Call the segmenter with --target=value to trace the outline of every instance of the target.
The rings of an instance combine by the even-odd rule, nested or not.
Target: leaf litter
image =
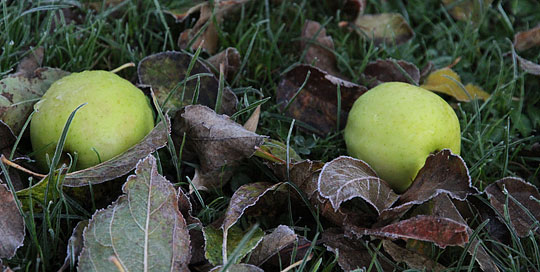
[[[18,209],[17,204],[12,192],[8,188],[1,179],[0,182],[0,254],[0,258],[12,258],[15,254],[17,249],[23,245],[25,234],[25,223],[23,218]]]

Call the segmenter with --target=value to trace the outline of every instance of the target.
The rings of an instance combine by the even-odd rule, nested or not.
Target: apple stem
[[[120,66],[119,67],[112,70],[109,72],[116,73],[126,68],[131,67],[135,67],[135,64],[132,62],[128,63],[127,63]]]
[[[3,155],[1,155],[0,158],[1,161],[5,164],[19,170],[27,173],[34,176],[41,178],[45,178],[47,176],[42,174],[36,173],[21,166],[9,160]],[[6,173],[5,173],[6,175],[8,174]]]

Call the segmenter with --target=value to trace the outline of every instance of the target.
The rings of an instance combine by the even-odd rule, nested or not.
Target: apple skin
[[[52,159],[57,144],[69,115],[81,104],[86,103],[75,115],[69,129],[63,152],[78,153],[76,169],[84,169],[95,165],[101,162],[93,148],[98,151],[101,161],[106,161],[123,152],[144,138],[154,128],[154,117],[152,107],[143,92],[128,81],[111,72],[97,70],[71,74],[53,83],[35,107],[36,111],[30,125],[30,133],[32,145],[38,165],[43,169],[47,169],[46,153]]]
[[[350,110],[344,136],[348,152],[352,156],[363,160],[369,164],[383,180],[387,181],[394,190],[400,193],[405,191],[411,184],[419,171],[423,166],[427,157],[432,153],[445,149],[449,149],[455,154],[459,154],[461,137],[459,121],[454,111],[445,100],[432,92],[406,83],[396,82],[390,82],[381,84],[370,90],[357,99]]]

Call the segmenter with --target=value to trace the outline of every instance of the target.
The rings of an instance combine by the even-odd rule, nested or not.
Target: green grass
[[[330,8],[327,1],[281,1],[259,0],[247,4],[231,18],[227,18],[219,29],[219,48],[236,47],[242,55],[242,69],[230,86],[238,89],[241,108],[247,108],[261,98],[260,93],[271,98],[264,105],[257,133],[286,142],[304,158],[327,161],[347,153],[340,131],[323,137],[311,134],[302,129],[302,124],[282,115],[275,101],[275,92],[283,72],[302,60],[303,53],[300,49],[300,32],[306,19],[326,23],[327,33],[333,38],[340,73],[361,84],[360,75],[367,62],[383,58],[403,59],[421,67],[432,61],[437,68],[449,65],[457,58],[461,59],[453,69],[460,75],[463,81],[476,83],[493,96],[488,100],[465,103],[452,102],[460,120],[462,131],[462,156],[468,165],[473,182],[480,189],[505,176],[520,176],[539,187],[540,158],[524,156],[523,152],[539,141],[540,115],[540,77],[524,74],[510,54],[514,34],[533,27],[540,22],[540,4],[533,0],[495,1],[491,7],[483,10],[476,23],[455,21],[439,1],[368,1],[366,13],[399,12],[409,21],[415,32],[415,38],[400,46],[375,46],[355,33],[337,26],[338,22],[347,19],[350,15]],[[43,65],[75,72],[91,69],[111,70],[125,63],[139,61],[150,54],[168,50],[178,50],[176,40],[181,30],[194,24],[191,20],[178,24],[162,11],[186,1],[126,1],[121,5],[98,12],[87,8],[83,1],[14,1],[0,0],[0,76],[12,73],[21,59],[30,54],[32,48],[43,47],[45,51]],[[31,271],[54,271],[63,263],[67,240],[77,221],[94,213],[66,197],[60,197],[57,201],[44,206],[42,211],[32,211],[26,214],[27,234],[24,247],[18,250],[16,258],[3,261],[13,269]],[[513,235],[509,244],[498,243],[484,227],[477,234],[492,245],[490,255],[502,271],[540,271],[538,234],[520,239]],[[208,224],[224,213],[233,190],[242,184],[263,180],[273,181],[272,176],[257,158],[240,165],[243,174],[234,177],[232,182],[221,190],[202,194],[205,203],[198,216]],[[432,257],[440,260],[456,271],[477,269],[466,254],[456,248],[442,249],[435,248]],[[305,271],[340,271],[333,255],[326,252],[323,246],[314,246],[312,260],[301,265]],[[297,221],[292,211],[281,220],[302,229],[310,240],[318,234],[310,218]],[[74,6],[76,24],[67,24],[59,9]],[[538,47],[519,54],[533,62],[540,63],[540,51]],[[119,75],[136,81],[136,69],[124,69]],[[29,140],[24,137],[18,150],[23,153],[30,153]],[[240,123],[245,122],[253,111],[249,110],[235,118]],[[375,255],[372,271],[376,271],[383,256]],[[171,163],[168,153],[160,152],[163,164]],[[398,270],[406,269],[401,263]],[[378,248],[369,248],[374,253]]]

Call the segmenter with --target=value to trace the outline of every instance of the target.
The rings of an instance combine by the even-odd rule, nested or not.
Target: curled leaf
[[[429,90],[441,93],[452,96],[459,101],[468,102],[474,99],[480,99],[485,100],[491,96],[480,87],[470,83],[464,86],[461,84],[461,80],[459,75],[450,68],[443,68],[430,73],[425,82],[419,87]]]
[[[149,156],[137,164],[136,175],[130,176],[123,187],[124,195],[106,209],[100,210],[95,213],[84,232],[84,246],[79,258],[78,271],[117,271],[116,267],[110,262],[111,258],[115,259],[125,271],[144,271],[150,269],[158,271],[188,271],[187,265],[190,259],[190,242],[186,223],[178,208],[178,201],[175,189],[170,182],[158,174],[156,160],[153,156]]]
[[[227,80],[232,80],[234,76],[240,68],[241,64],[241,59],[240,54],[237,49],[232,47],[229,47],[217,54],[211,57],[206,60],[212,66],[212,70],[217,77],[219,77],[219,67],[222,62],[224,65],[224,74]]]
[[[526,31],[518,32],[514,37],[514,46],[516,50],[521,51],[526,50],[533,47],[540,46],[540,25]]]
[[[269,259],[271,257],[279,253],[283,249],[288,246],[298,241],[298,237],[290,227],[283,225],[279,225],[273,232],[268,234],[264,236],[261,242],[252,252],[249,259],[249,263],[259,266]]]
[[[0,179],[0,258],[12,258],[15,254],[17,249],[23,245],[25,234],[25,224],[22,216],[18,208],[12,193],[4,183]]]
[[[418,85],[420,77],[420,73],[417,67],[413,64],[406,61],[400,60],[388,59],[384,60],[380,59],[373,62],[368,63],[363,73],[369,77],[373,77],[376,81],[374,85],[377,85],[384,82],[393,82],[397,81],[411,84]]]
[[[304,62],[314,66],[335,76],[339,76],[339,73],[337,69],[337,61],[333,52],[334,48],[334,44],[332,38],[326,34],[326,29],[323,27],[316,21],[306,20],[303,27],[301,36],[302,40],[301,47],[302,51],[306,51],[304,58]]]
[[[518,61],[520,68],[526,72],[534,75],[540,76],[540,65],[523,58],[516,54],[517,55],[515,55]]]
[[[359,16],[354,22],[354,29],[361,35],[371,40],[376,44],[380,44],[385,43],[390,45],[395,43],[397,45],[407,42],[414,37],[414,32],[402,15],[397,13],[383,13],[379,14],[373,14],[371,15],[367,14]]]
[[[89,221],[84,219],[83,221],[79,221],[73,230],[72,234],[68,241],[67,251],[66,257],[62,266],[57,272],[69,271],[70,267],[75,267],[78,259],[83,247],[83,233],[84,229],[88,226]]]
[[[351,157],[341,156],[324,165],[318,180],[318,190],[320,195],[330,200],[335,211],[340,207],[342,203],[356,197],[360,197],[376,209],[378,213],[390,207],[398,198],[398,196],[387,183],[379,178],[371,167],[362,161]]]
[[[485,193],[487,194],[491,204],[502,216],[508,216],[519,237],[524,237],[528,235],[530,231],[540,233],[538,223],[540,220],[540,194],[537,188],[533,185],[519,178],[510,177],[499,180],[485,188]]]

